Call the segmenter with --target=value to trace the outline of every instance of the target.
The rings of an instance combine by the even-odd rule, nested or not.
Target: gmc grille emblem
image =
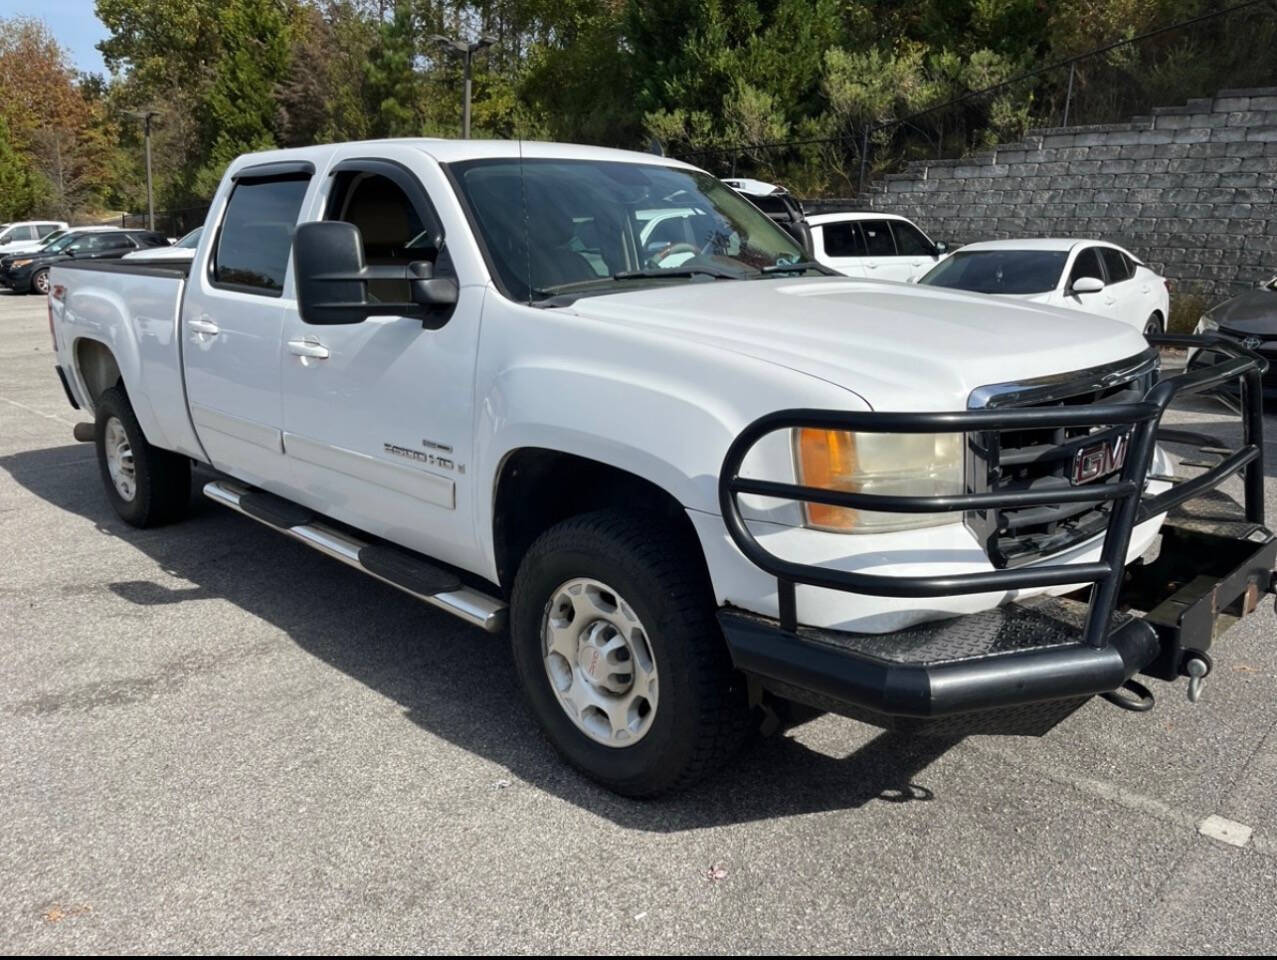
[[[1126,432],[1113,437],[1079,449],[1075,454],[1072,467],[1071,480],[1074,485],[1086,484],[1113,473],[1123,466],[1129,446],[1130,433]]]

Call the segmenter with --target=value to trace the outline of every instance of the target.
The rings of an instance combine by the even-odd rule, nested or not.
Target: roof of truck
[[[534,141],[504,140],[458,140],[442,138],[398,138],[358,142],[358,146],[370,148],[385,145],[406,146],[418,149],[442,163],[481,159],[503,159],[512,158],[586,160],[644,163],[692,168],[688,163],[648,153],[585,145]],[[325,161],[336,149],[353,145],[346,143],[274,150],[240,156],[233,164],[233,168],[273,161],[306,160],[319,164]]]

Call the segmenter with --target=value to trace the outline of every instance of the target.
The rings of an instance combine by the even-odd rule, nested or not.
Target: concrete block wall
[[[868,199],[874,208],[914,218],[933,238],[963,243],[984,239],[1054,236],[1107,239],[1127,247],[1174,282],[1176,291],[1198,293],[1214,302],[1277,272],[1277,88],[1228,90],[1119,124],[1032,130],[1023,142],[1003,145],[963,159],[918,162],[876,184]],[[809,203],[812,210],[837,208],[832,202]]]

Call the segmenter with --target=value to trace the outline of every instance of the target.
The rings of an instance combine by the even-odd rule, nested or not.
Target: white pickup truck
[[[1041,733],[1095,694],[1139,710],[1153,701],[1135,673],[1200,686],[1216,631],[1270,590],[1277,543],[1263,525],[1260,360],[1224,338],[1210,338],[1218,362],[1188,375],[1160,379],[1157,354],[1137,331],[1111,320],[945,290],[832,276],[764,215],[710,175],[668,158],[577,146],[421,139],[332,145],[248,155],[232,163],[216,195],[192,263],[58,263],[51,278],[50,319],[60,376],[72,404],[93,413],[76,437],[96,443],[106,494],[123,520],[142,527],[178,519],[189,502],[192,463],[206,471],[205,496],[491,632],[507,629],[529,708],[563,756],[590,776],[627,795],[651,795],[686,785],[795,701],[903,730]],[[1177,479],[1156,440],[1170,398],[1236,380],[1244,382],[1245,443],[1195,479]],[[1245,507],[1217,516],[1188,503],[1233,473],[1244,474]]]

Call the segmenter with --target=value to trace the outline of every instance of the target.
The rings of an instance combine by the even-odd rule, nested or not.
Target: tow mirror
[[[450,316],[458,298],[458,286],[454,279],[434,276],[434,264],[424,260],[405,265],[366,265],[361,234],[355,225],[341,221],[318,221],[301,224],[296,230],[293,247],[299,313],[304,322],[316,325],[350,324],[362,322],[371,316],[406,316],[420,319],[424,327],[434,329],[443,325]],[[385,302],[369,294],[369,283],[376,281],[402,281],[410,299],[406,302]]]
[[[1105,285],[1104,281],[1098,278],[1089,276],[1085,276],[1074,279],[1070,286],[1070,293],[1077,295],[1084,294],[1097,293],[1104,289]]]

